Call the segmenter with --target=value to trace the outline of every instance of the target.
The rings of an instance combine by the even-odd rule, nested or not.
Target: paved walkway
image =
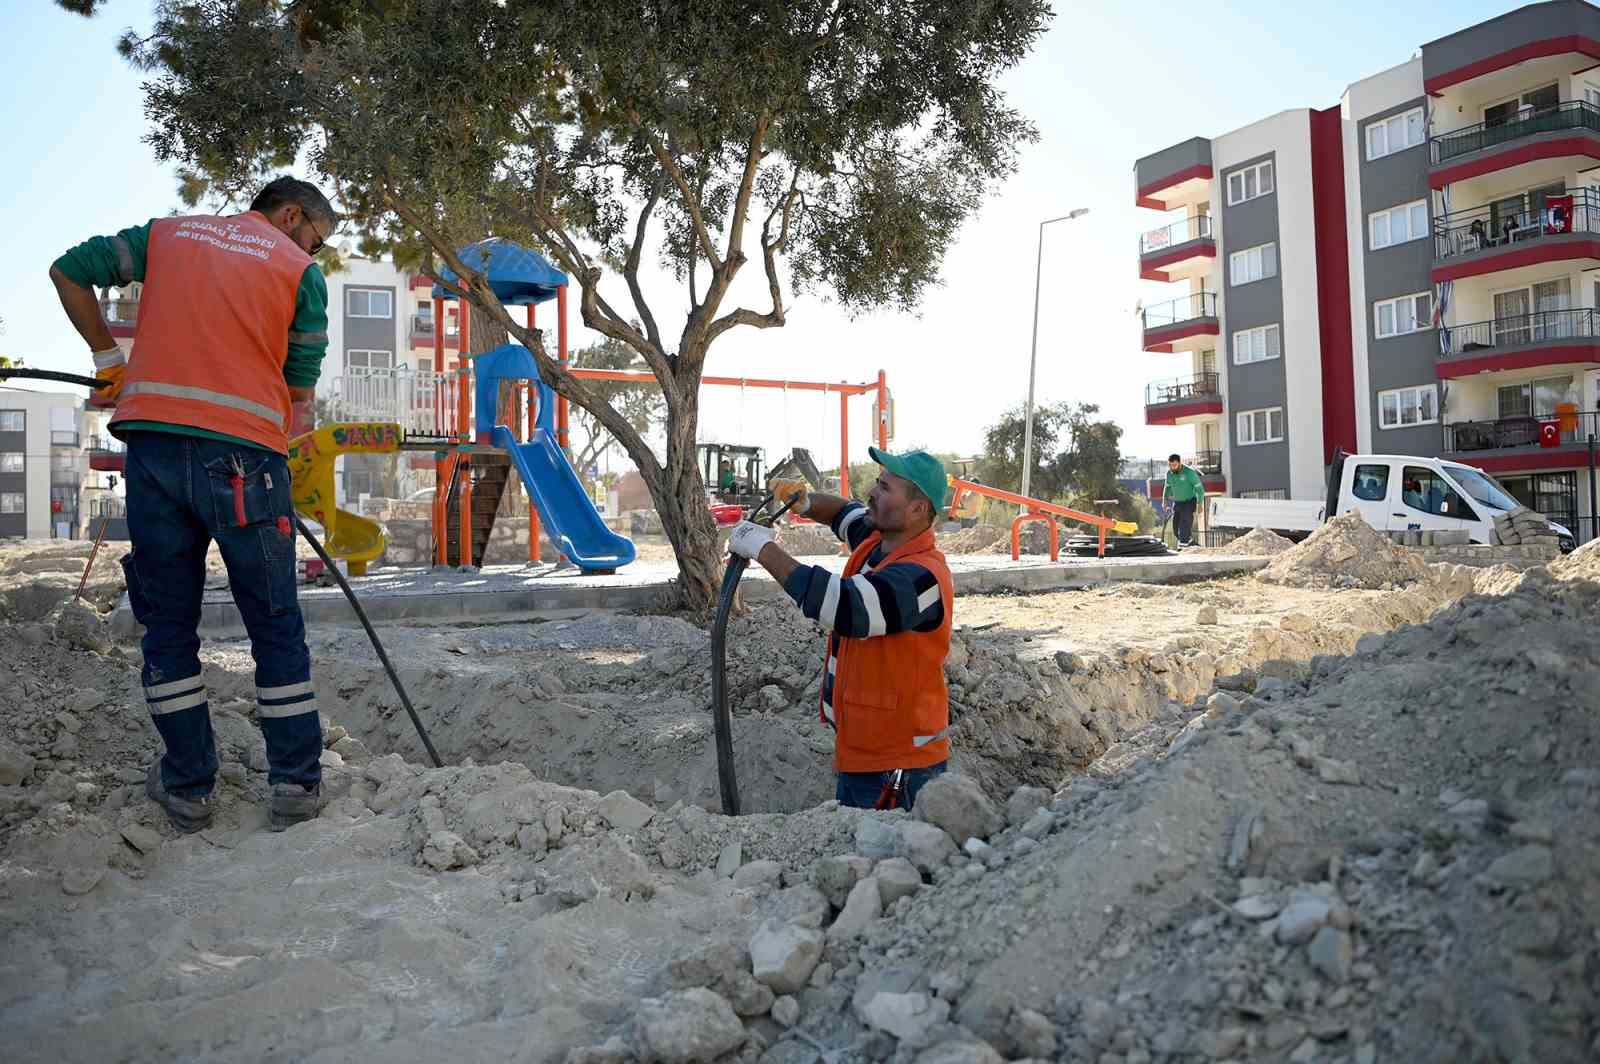
[[[653,606],[678,572],[672,563],[640,562],[628,566],[613,575],[587,575],[574,568],[558,569],[552,564],[492,567],[468,571],[422,568],[388,568],[349,581],[373,623],[461,623],[479,620],[500,621],[594,609],[630,610]],[[1116,581],[1159,582],[1253,571],[1265,567],[1267,558],[1179,555],[1163,557],[1106,559],[1067,557],[1056,563],[1033,555],[1014,562],[1008,555],[950,555],[949,559],[957,593],[1068,589]],[[358,623],[339,587],[302,587],[299,598],[308,625]],[[205,593],[201,634],[214,637],[243,636],[243,626],[230,594],[224,589]],[[744,579],[744,595],[751,600],[784,594],[760,567],[751,567]],[[125,598],[111,621],[118,632],[131,633],[136,627]],[[826,556],[803,560],[841,571],[845,558]]]

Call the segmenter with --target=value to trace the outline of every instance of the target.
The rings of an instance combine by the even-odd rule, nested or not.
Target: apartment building
[[[365,411],[392,412],[396,390],[411,386],[411,379],[458,367],[459,344],[455,310],[449,310],[444,334],[445,366],[435,366],[432,282],[425,276],[398,269],[391,261],[360,258],[344,248],[341,269],[328,275],[329,347],[317,388],[318,396],[344,419],[356,420],[369,415]],[[432,481],[432,460],[426,456],[426,476],[410,468],[412,464],[382,456],[353,456],[341,457],[335,486],[340,502],[367,494],[405,494]],[[100,302],[113,334],[126,349],[131,346],[137,323],[141,285],[134,284],[122,289],[106,289]]]
[[[89,512],[103,482],[89,470],[86,446],[93,428],[92,415],[85,415],[82,395],[0,387],[0,538],[81,538]]]
[[[1173,298],[1146,308],[1141,326],[1144,349],[1174,353],[1175,375],[1146,390],[1146,423],[1194,426],[1194,450],[1214,489],[1238,496],[1316,497],[1332,450],[1439,455],[1491,471],[1519,499],[1591,538],[1587,438],[1600,433],[1600,346],[1594,319],[1600,303],[1600,8],[1580,0],[1557,0],[1527,6],[1421,46],[1416,59],[1351,84],[1337,106],[1290,110],[1213,139],[1194,138],[1136,161],[1136,202],[1171,215],[1139,239],[1140,275],[1173,286]]]

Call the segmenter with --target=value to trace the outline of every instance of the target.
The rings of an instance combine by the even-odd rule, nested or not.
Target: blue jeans
[[[321,727],[310,679],[310,658],[297,597],[296,556],[289,474],[284,456],[260,449],[170,433],[138,431],[127,434],[125,466],[127,524],[133,549],[122,558],[132,611],[144,628],[142,681],[148,708],[167,749],[161,763],[161,781],[169,793],[192,798],[210,793],[217,770],[215,742],[198,651],[206,553],[215,539],[228,571],[231,591],[251,641],[259,717],[266,744],[270,781],[314,786],[320,781]]]
[[[843,807],[874,809],[891,774],[886,772],[845,773],[837,773],[836,798]],[[899,803],[896,807],[910,810],[914,805],[916,795],[925,783],[946,771],[948,763],[942,762],[929,767],[904,770]]]

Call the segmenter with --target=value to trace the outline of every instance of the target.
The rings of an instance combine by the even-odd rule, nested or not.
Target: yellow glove
[[[793,500],[788,512],[804,515],[810,509],[809,486],[802,480],[778,478],[768,483],[768,490],[780,504],[786,504]]]
[[[123,380],[126,368],[126,355],[119,346],[103,351],[94,352],[93,357],[96,367],[96,379],[110,383],[90,393],[89,406],[95,408],[109,408],[115,406],[123,385]]]

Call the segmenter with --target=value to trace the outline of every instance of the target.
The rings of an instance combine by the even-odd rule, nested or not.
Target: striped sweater
[[[910,631],[936,631],[942,623],[944,609],[936,577],[921,565],[903,561],[877,569],[889,552],[880,545],[873,549],[860,573],[846,580],[820,566],[798,565],[785,581],[785,589],[804,614],[830,633],[827,666],[823,679],[822,700],[827,718],[831,721],[832,691],[840,638],[868,638]],[[832,531],[854,551],[871,533],[863,504],[851,502],[839,511],[832,524]]]

